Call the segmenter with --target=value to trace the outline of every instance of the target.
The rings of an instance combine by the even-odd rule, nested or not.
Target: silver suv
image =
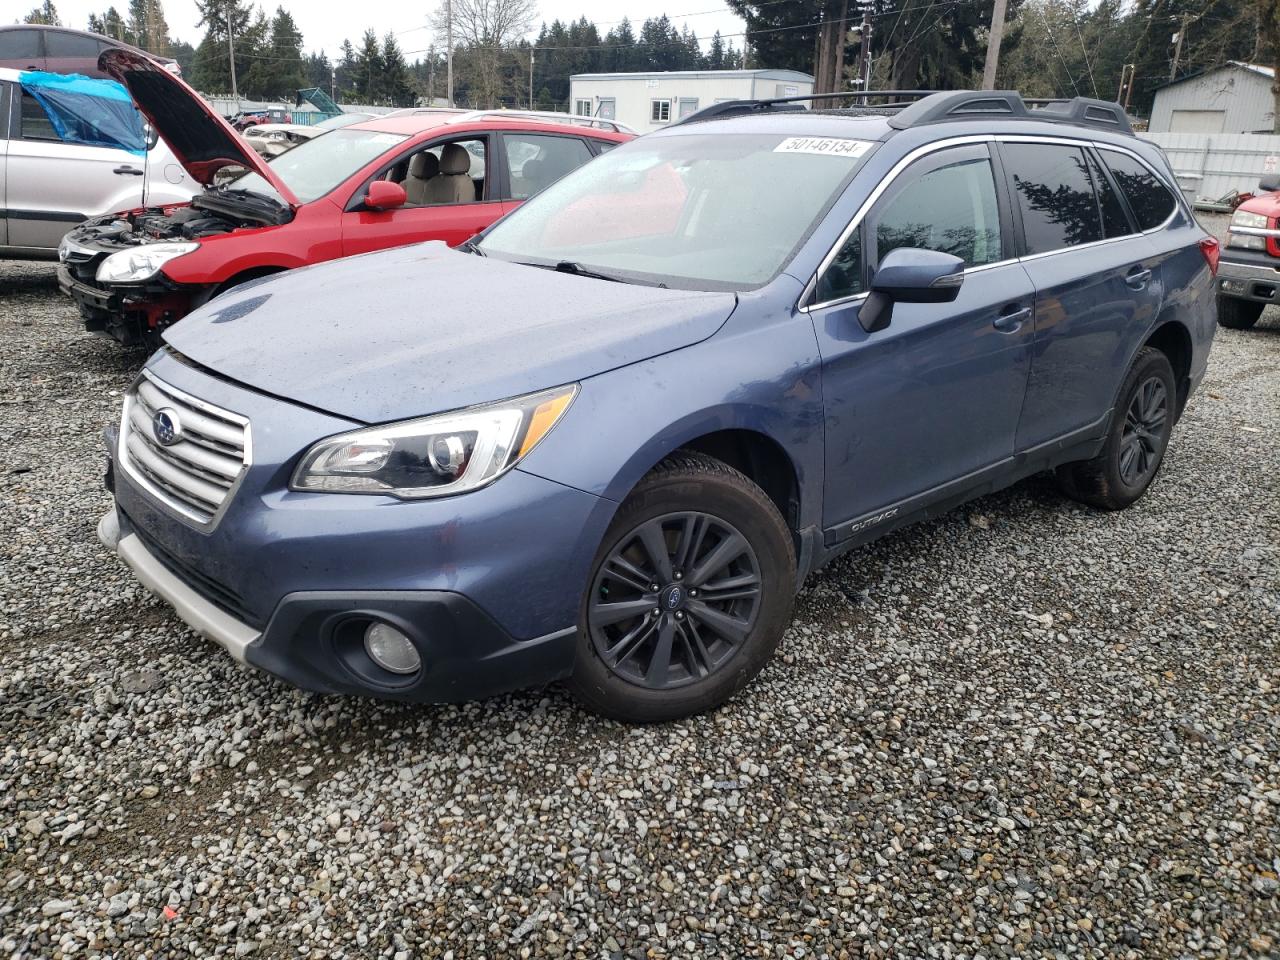
[[[0,213],[0,258],[56,259],[59,242],[70,228],[92,216],[136,208],[145,203],[156,206],[187,202],[199,189],[162,141],[154,144],[143,156],[128,150],[88,142],[51,113],[37,95],[39,74],[0,68],[0,197],[6,198]],[[77,78],[80,84],[118,97],[122,89],[112,81]],[[92,114],[93,95],[85,96],[86,112]]]

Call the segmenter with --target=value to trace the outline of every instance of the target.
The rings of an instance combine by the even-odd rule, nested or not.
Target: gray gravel
[[[0,956],[525,957],[1277,957],[1280,943],[1280,314],[1248,333],[1219,332],[1208,380],[1183,419],[1161,476],[1144,502],[1109,516],[1067,502],[1041,477],[858,551],[808,582],[778,658],[743,696],[716,714],[664,727],[628,728],[585,715],[557,688],[454,707],[405,707],[308,695],[237,667],[134,585],[93,536],[103,510],[101,430],[143,358],[82,334],[47,265],[0,264]]]

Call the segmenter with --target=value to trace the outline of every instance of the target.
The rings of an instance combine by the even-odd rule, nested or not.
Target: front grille
[[[256,629],[263,629],[265,622],[248,608],[238,593],[219,581],[173,555],[126,514],[130,528],[151,554],[171,572],[201,596],[235,618]]]
[[[145,371],[125,397],[120,436],[119,459],[122,467],[157,499],[182,516],[202,526],[213,526],[250,463],[249,423],[245,418],[198,400],[166,384]],[[157,419],[176,429],[173,441],[162,444],[157,436]]]

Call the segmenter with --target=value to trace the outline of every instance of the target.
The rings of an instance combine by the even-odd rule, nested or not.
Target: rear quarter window
[[[1177,204],[1176,198],[1157,176],[1142,162],[1128,155],[1103,148],[1102,155],[1126,199],[1141,230],[1150,230],[1163,224],[1173,212]]]

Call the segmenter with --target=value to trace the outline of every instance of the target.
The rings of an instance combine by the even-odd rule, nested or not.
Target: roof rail
[[[635,130],[618,121],[596,117],[547,111],[512,109],[491,109],[466,112],[449,122],[456,123],[468,122],[489,117],[501,117],[540,120],[590,127],[618,133],[635,134]]]
[[[910,104],[888,120],[889,124],[898,130],[925,124],[980,118],[993,119],[1024,119],[1100,127],[1133,136],[1132,126],[1123,108],[1117,103],[1082,97],[1065,100],[1025,100],[1015,91],[955,91],[935,94]]]
[[[831,99],[851,99],[866,102],[873,99],[885,99],[891,102],[878,105],[879,109],[897,109],[887,122],[897,130],[925,124],[980,118],[1033,120],[1098,127],[1133,136],[1132,126],[1123,108],[1118,103],[1089,98],[1024,100],[1016,91],[867,90],[803,95],[757,100],[737,100],[714,104],[694,113],[672,125],[765,112],[792,112],[806,110],[809,101]]]
[[[732,116],[764,112],[796,112],[806,110],[805,104],[815,100],[844,99],[869,100],[875,98],[892,98],[895,102],[890,106],[901,106],[903,101],[910,101],[936,93],[929,90],[869,90],[865,91],[844,91],[825,93],[815,93],[757,100],[733,100],[710,105],[668,125],[672,126]]]

